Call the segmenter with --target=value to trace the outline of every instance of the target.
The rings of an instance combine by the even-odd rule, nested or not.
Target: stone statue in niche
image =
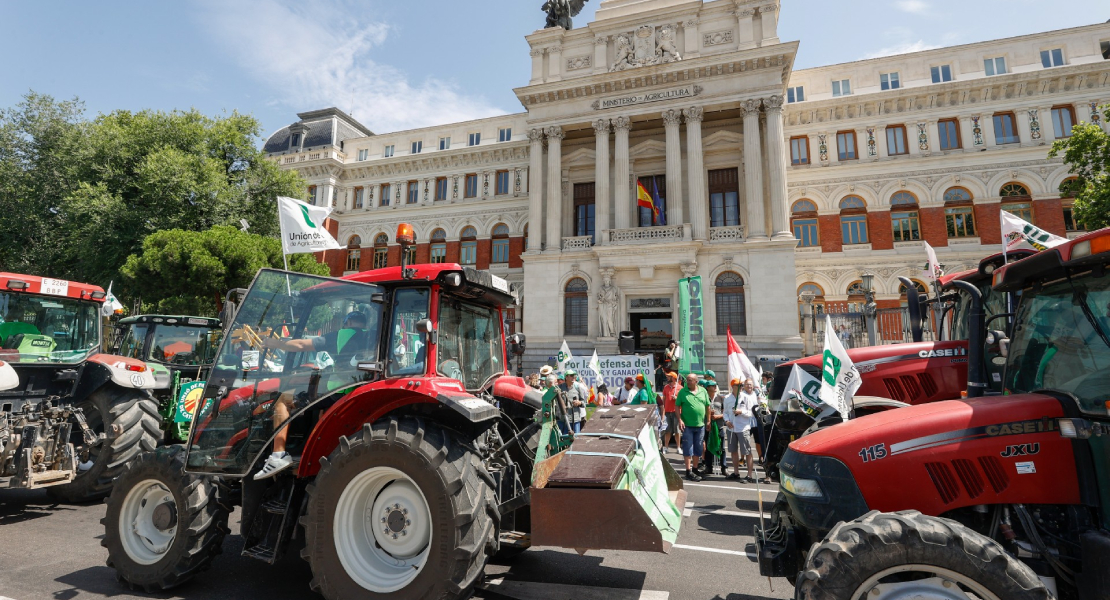
[[[617,36],[616,45],[616,60],[609,72],[615,72],[620,71],[637,66],[635,62],[634,51],[632,44],[627,35],[622,35]]]
[[[616,286],[612,282],[612,272],[608,270],[603,271],[603,283],[599,291],[598,300],[600,327],[599,333],[601,337],[615,337],[616,333],[616,311],[619,300],[619,292]]]
[[[545,28],[561,27],[568,31],[573,28],[572,18],[579,14],[588,0],[548,0],[542,5],[541,9],[547,13],[547,16]]]
[[[677,48],[676,32],[674,26],[670,25],[666,25],[660,28],[658,35],[658,43],[656,51],[656,58],[658,62],[667,63],[681,60],[681,56]]]
[[[616,51],[615,60],[609,72],[622,71],[634,67],[647,66],[674,62],[683,60],[677,46],[677,31],[675,26],[669,24],[658,27],[647,25],[641,26],[634,32],[618,35],[616,41]]]

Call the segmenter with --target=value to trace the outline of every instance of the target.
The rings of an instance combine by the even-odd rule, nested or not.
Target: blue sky
[[[524,36],[543,25],[542,0],[177,0],[32,1],[0,0],[0,22],[4,22],[7,59],[0,62],[0,107],[13,106],[30,88],[60,98],[81,97],[91,115],[116,109],[197,109],[213,115],[232,110],[253,114],[262,122],[265,135],[295,120],[295,113],[334,105],[349,112],[373,130],[384,132],[521,111],[511,88],[527,84],[531,62]],[[1110,7],[1102,0],[1068,0],[1059,4],[1037,0],[863,0],[832,2],[825,0],[782,0],[780,39],[802,41],[796,69],[913,50],[985,40],[1101,22],[1110,18]],[[591,21],[601,0],[590,0],[577,25]]]

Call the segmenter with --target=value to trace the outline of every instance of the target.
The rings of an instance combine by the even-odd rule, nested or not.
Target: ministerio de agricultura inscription
[[[601,110],[654,102],[679,99],[697,96],[704,89],[700,86],[694,84],[671,89],[601,99],[592,103],[592,107],[596,110]]]

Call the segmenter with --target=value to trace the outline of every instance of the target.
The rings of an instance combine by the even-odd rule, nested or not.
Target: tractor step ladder
[[[244,538],[244,548],[241,555],[273,564],[279,559],[294,528],[304,494],[301,486],[296,486],[294,478],[288,478],[274,497],[262,503],[248,531],[243,532]]]

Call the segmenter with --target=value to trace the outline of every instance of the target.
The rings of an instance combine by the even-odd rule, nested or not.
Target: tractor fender
[[[315,426],[302,454],[298,469],[298,477],[314,476],[320,470],[320,459],[329,455],[338,445],[341,437],[354,435],[361,431],[364,424],[375,422],[390,413],[409,407],[423,406],[425,410],[439,404],[452,410],[445,419],[483,425],[493,424],[500,413],[499,409],[488,401],[469,394],[457,380],[446,378],[431,378],[421,377],[392,379],[373,383],[360,387],[340,399],[325,412]]]
[[[494,397],[500,400],[505,399],[521,403],[535,410],[541,409],[543,404],[543,393],[527,385],[523,378],[503,376],[494,381],[493,392]]]
[[[154,377],[155,385],[153,389],[160,390],[169,390],[172,385],[173,377],[172,372],[166,366],[154,363],[146,363]]]
[[[156,389],[156,380],[154,374],[145,362],[135,359],[105,354],[95,354],[88,359],[88,363],[103,369],[103,374],[115,384],[124,388],[147,390]],[[95,385],[92,389],[100,388],[100,385]]]
[[[18,375],[10,364],[0,360],[0,391],[4,390],[13,389],[19,385]]]

